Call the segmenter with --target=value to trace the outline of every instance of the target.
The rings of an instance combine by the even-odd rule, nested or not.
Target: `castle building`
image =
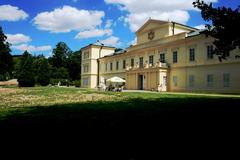
[[[136,31],[137,43],[136,45],[131,46],[125,50],[115,51],[116,48],[92,44],[81,49],[82,53],[82,87],[95,88],[97,87],[99,83],[106,83],[106,80],[115,76],[120,77],[126,80],[126,88],[130,90],[147,90],[170,91],[193,91],[216,92],[240,92],[240,76],[239,72],[240,64],[240,50],[236,49],[232,51],[227,59],[220,62],[218,56],[213,53],[214,47],[213,43],[214,39],[210,37],[206,37],[203,31],[179,23],[149,19],[141,28]]]

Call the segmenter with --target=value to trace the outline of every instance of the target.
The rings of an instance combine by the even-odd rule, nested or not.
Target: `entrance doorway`
[[[163,76],[162,79],[163,77],[162,90],[163,91],[167,91],[167,76]]]
[[[143,90],[144,88],[144,75],[139,75],[138,78],[138,88],[139,90]]]
[[[167,73],[165,72],[161,72],[160,75],[160,88],[157,90],[162,91],[167,91]]]

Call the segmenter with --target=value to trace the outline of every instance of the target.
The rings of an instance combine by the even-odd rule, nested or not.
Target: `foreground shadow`
[[[65,129],[77,131],[86,132],[90,130],[102,131],[113,130],[111,131],[117,130],[121,131],[126,130],[130,131],[133,130],[143,129],[158,130],[162,128],[175,127],[188,127],[194,124],[194,126],[216,127],[219,125],[224,126],[227,122],[229,126],[240,119],[239,112],[240,114],[240,108],[238,107],[240,100],[238,99],[224,98],[165,98],[163,99],[150,99],[146,100],[140,99],[132,99],[121,102],[92,102],[77,104],[71,104],[57,105],[45,107],[30,107],[25,109],[24,112],[14,112],[0,121],[0,128],[6,130],[17,129],[17,130],[22,128],[27,129],[45,130]]]
[[[111,153],[115,154],[113,159],[117,159],[123,155],[128,155],[121,159],[129,159],[140,155],[148,149],[152,152],[161,146],[165,150],[157,150],[156,153],[161,153],[167,150],[171,150],[176,147],[174,150],[179,150],[183,144],[190,140],[189,146],[193,146],[197,144],[205,144],[207,138],[209,142],[214,140],[219,141],[216,137],[226,131],[230,133],[237,133],[240,116],[239,99],[225,98],[162,98],[158,99],[150,99],[146,100],[140,99],[132,99],[121,102],[93,102],[77,104],[71,104],[57,105],[45,107],[30,107],[22,112],[15,111],[0,121],[0,128],[1,134],[7,133],[3,136],[11,146],[12,150],[15,145],[18,151],[22,144],[27,144],[29,148],[34,150],[34,147],[44,146],[44,150],[48,150],[52,155],[53,151],[52,148],[58,149],[56,154],[60,155],[70,148],[76,153],[80,152],[79,147],[84,148],[80,154],[84,154],[85,150],[90,151],[94,156],[95,151],[99,151],[98,155],[101,154],[108,155]]]

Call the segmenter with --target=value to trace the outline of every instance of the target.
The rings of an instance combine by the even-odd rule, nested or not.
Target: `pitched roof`
[[[152,23],[165,24],[170,22],[166,21],[158,20],[153,19],[149,19],[146,23],[139,28],[135,33],[137,33],[144,29],[148,24]]]
[[[90,44],[81,48],[81,50],[91,46],[96,46],[101,47],[102,45],[97,45],[95,42],[94,44]],[[106,48],[116,49],[116,48],[111,46],[107,46],[103,45],[103,47]]]
[[[173,21],[169,22],[171,21],[166,21],[153,19],[149,19],[148,21],[135,32],[137,34],[138,33],[145,28],[148,24],[152,23],[165,24],[170,23],[174,23],[185,28],[187,28],[191,30],[197,30],[199,29],[190,26],[179,23]]]

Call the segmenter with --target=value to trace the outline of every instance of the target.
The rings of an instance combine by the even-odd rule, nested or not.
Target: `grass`
[[[71,130],[80,129],[85,131],[96,130],[102,131],[115,129],[119,131],[130,130],[148,129],[153,130],[163,127],[175,126],[176,127],[183,126],[181,127],[191,126],[192,121],[197,126],[205,124],[208,127],[211,123],[213,126],[240,121],[239,115],[240,111],[238,106],[240,101],[240,97],[235,97],[201,94],[185,94],[163,93],[139,93],[123,92],[119,93],[113,92],[99,92],[94,90],[75,88],[41,87],[29,88],[11,88],[0,88],[0,129],[6,130],[23,128],[26,129],[32,128],[39,130],[43,130],[50,129],[50,130],[67,128]]]
[[[75,88],[41,87],[31,88],[0,88],[0,134],[7,132],[7,136],[0,136],[10,144],[24,144],[27,140],[31,139],[31,147],[37,147],[39,143],[44,145],[44,148],[49,148],[51,152],[53,147],[45,145],[54,142],[53,146],[57,148],[68,147],[71,145],[61,146],[62,143],[74,142],[77,146],[83,144],[93,150],[103,149],[100,144],[108,144],[109,148],[122,154],[124,149],[131,151],[144,143],[148,143],[145,148],[151,147],[150,143],[160,139],[156,145],[165,144],[172,146],[172,141],[183,140],[180,144],[184,144],[189,137],[200,139],[207,136],[211,135],[215,137],[225,131],[232,133],[238,133],[233,130],[238,130],[238,123],[240,120],[240,110],[239,106],[240,98],[233,96],[231,97],[222,95],[192,94],[158,93],[98,92],[94,90]],[[9,135],[14,143],[10,143],[8,139]],[[215,130],[215,134],[210,133]],[[124,145],[123,149],[120,145]],[[138,149],[135,153],[139,153]]]

